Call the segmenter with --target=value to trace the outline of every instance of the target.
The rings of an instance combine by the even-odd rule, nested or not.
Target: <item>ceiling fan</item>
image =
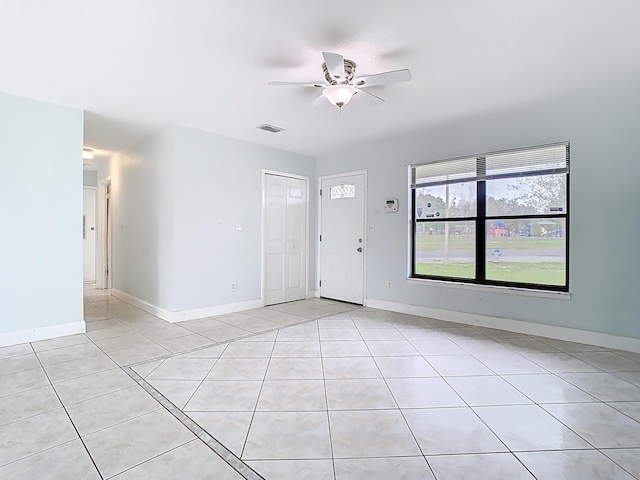
[[[346,59],[340,54],[328,52],[322,52],[324,62],[322,66],[327,83],[288,82],[276,81],[269,82],[269,85],[298,86],[305,86],[317,88],[322,88],[322,95],[312,102],[313,107],[319,104],[326,98],[332,104],[340,108],[347,104],[356,94],[362,92],[383,103],[383,99],[364,89],[368,87],[411,80],[411,72],[407,69],[403,69],[354,78],[356,66],[354,61]]]

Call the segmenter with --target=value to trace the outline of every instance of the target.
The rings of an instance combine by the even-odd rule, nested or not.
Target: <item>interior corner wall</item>
[[[172,127],[174,153],[173,211],[173,296],[172,311],[181,311],[261,300],[261,275],[262,173],[263,169],[309,177],[309,265],[308,269],[309,287],[312,291],[315,279],[316,197],[315,162],[313,158],[245,142],[185,127]],[[242,224],[242,231],[235,230],[235,224]],[[232,282],[238,287],[234,292],[230,289]]]
[[[99,165],[98,180],[111,177],[112,225],[112,283],[113,289],[170,313],[261,301],[261,271],[262,173],[265,169],[309,177],[310,206],[309,211],[309,287],[313,288],[315,277],[316,197],[315,162],[312,158],[183,127],[169,126],[124,152]],[[241,232],[234,228],[239,222],[244,226]],[[235,283],[238,289],[231,291],[230,284]]]
[[[82,212],[82,167],[83,111],[0,93],[0,223],[2,227],[0,238],[0,287],[3,311],[0,317],[0,345],[56,336],[84,330],[82,288],[83,279],[81,226]],[[66,329],[65,325],[73,325],[72,330]]]
[[[410,132],[402,137],[319,158],[317,162],[319,176],[363,169],[368,170],[368,223],[375,226],[375,232],[367,234],[367,297],[371,299],[459,312],[559,326],[629,337],[640,338],[638,279],[640,270],[638,209],[640,205],[640,146],[636,129],[640,123],[638,83],[631,82],[618,90],[591,92],[534,102],[512,111],[489,112],[485,115]],[[408,207],[408,165],[494,151],[552,143],[569,140],[571,150],[569,276],[571,299],[567,301],[485,291],[456,289],[441,285],[407,283],[410,215]],[[396,213],[384,213],[385,198],[400,198],[400,210]],[[394,288],[386,287],[390,280]]]
[[[171,161],[173,148],[171,135],[165,128],[143,140],[126,151],[117,154],[98,166],[98,182],[111,177],[111,198],[112,255],[111,276],[112,288],[162,309],[169,309],[171,304],[172,248],[173,241],[172,218],[172,165]]]

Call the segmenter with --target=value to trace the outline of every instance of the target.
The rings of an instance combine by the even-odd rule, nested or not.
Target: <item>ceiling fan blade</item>
[[[385,102],[385,100],[380,97],[377,96],[366,90],[356,87],[357,93],[361,93],[360,92],[367,94],[368,95],[363,97],[365,98],[372,99],[375,99],[380,102]]]
[[[268,82],[268,85],[285,86],[306,86],[310,87],[323,88],[327,86],[326,84],[320,83],[297,82],[276,81],[275,81]]]
[[[310,105],[313,108],[315,108],[324,103],[325,99],[326,98],[322,95],[321,95],[315,99]]]
[[[412,79],[411,72],[407,69],[391,71],[355,78],[353,81],[353,85],[357,87],[367,87],[392,83],[408,81]]]
[[[344,57],[339,54],[328,52],[323,52],[322,54],[328,71],[331,77],[331,78],[335,79],[340,82],[345,78],[344,61]]]

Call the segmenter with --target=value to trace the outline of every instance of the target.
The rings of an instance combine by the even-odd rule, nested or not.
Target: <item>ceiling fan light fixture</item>
[[[355,77],[356,64],[351,60],[346,59],[340,54],[329,52],[322,52],[324,60],[322,67],[326,81],[326,83],[318,82],[313,83],[305,82],[291,82],[271,81],[268,85],[302,86],[317,88],[322,88],[322,95],[316,98],[310,105],[314,107],[323,102],[325,98],[333,105],[341,108],[348,103],[356,93],[364,92],[368,94],[362,98],[377,100],[381,103],[385,100],[370,92],[366,88],[390,83],[403,82],[411,80],[411,72],[407,69],[382,72],[361,77]]]
[[[338,84],[325,87],[323,91],[322,95],[328,99],[332,104],[341,108],[349,102],[357,90],[353,85],[345,84]]]

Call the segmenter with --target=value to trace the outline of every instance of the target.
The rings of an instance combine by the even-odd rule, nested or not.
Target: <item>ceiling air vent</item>
[[[277,133],[283,131],[284,129],[279,127],[268,124],[263,124],[257,127],[259,129],[272,133]]]

